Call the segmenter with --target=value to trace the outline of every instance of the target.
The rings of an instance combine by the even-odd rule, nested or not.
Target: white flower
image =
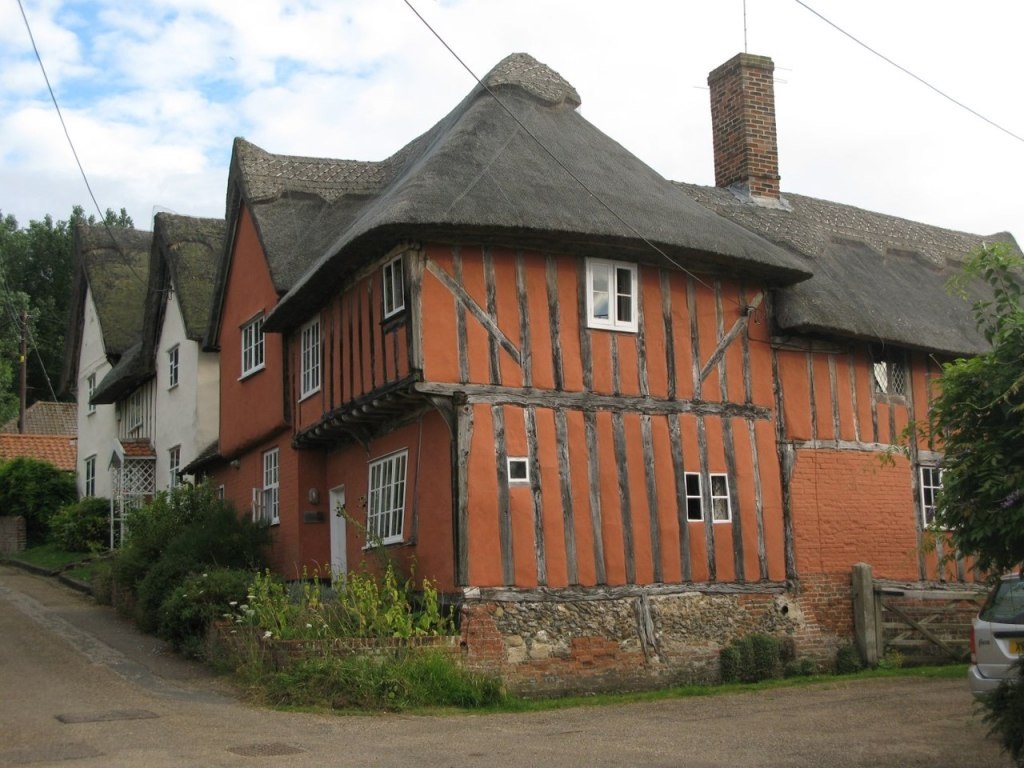
[[[234,607],[238,605],[238,601],[230,601],[229,604],[230,606]]]
[[[306,628],[310,629],[312,628],[312,624],[311,623],[307,623],[306,626]]]
[[[268,630],[266,631],[265,631],[263,636],[265,640],[272,637],[272,631]]]

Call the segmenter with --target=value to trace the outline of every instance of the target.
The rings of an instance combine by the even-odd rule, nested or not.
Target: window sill
[[[386,331],[405,324],[407,317],[406,309],[404,307],[389,315],[383,317],[380,323],[383,330]]]
[[[321,391],[321,387],[319,385],[317,388],[301,394],[298,402],[301,403],[310,398]]]
[[[634,325],[616,325],[597,323],[591,320],[587,322],[587,328],[591,330],[606,331],[610,332],[636,334],[638,333],[638,327]]]
[[[242,381],[249,378],[265,369],[265,364],[264,364],[243,373],[238,377],[238,381]]]
[[[400,538],[393,538],[386,540],[382,540],[379,544],[369,543],[363,545],[362,551],[366,551],[374,549],[379,546],[388,547],[399,545],[406,543],[403,538],[399,537]]]

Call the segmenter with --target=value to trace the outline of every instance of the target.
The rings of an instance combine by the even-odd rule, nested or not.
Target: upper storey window
[[[588,259],[586,276],[587,306],[587,323],[589,327],[633,332],[637,332],[637,305],[638,301],[637,268],[635,264],[623,263],[597,259]]]
[[[321,384],[321,365],[320,320],[318,318],[304,325],[301,331],[301,389],[300,396],[305,397],[319,391]]]
[[[262,313],[241,326],[241,376],[244,377],[264,368],[264,335],[262,329],[264,317]]]
[[[887,346],[875,345],[872,349],[874,387],[875,394],[898,396],[906,396],[908,385],[908,374],[905,354],[903,350]]]
[[[397,314],[404,309],[404,284],[403,261],[402,256],[398,256],[385,264],[382,271],[383,293],[383,311],[385,319]]]

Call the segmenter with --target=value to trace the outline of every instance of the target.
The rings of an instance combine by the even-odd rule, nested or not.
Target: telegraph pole
[[[26,430],[27,377],[27,333],[28,317],[27,310],[23,309],[21,313],[21,330],[19,356],[20,366],[20,403],[18,427],[20,433],[24,434]]]

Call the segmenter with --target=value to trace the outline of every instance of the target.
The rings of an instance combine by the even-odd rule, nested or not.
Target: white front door
[[[331,563],[332,578],[336,580],[344,576],[347,571],[346,538],[346,528],[347,522],[344,515],[339,512],[345,508],[345,485],[332,488],[329,493],[329,500]]]

